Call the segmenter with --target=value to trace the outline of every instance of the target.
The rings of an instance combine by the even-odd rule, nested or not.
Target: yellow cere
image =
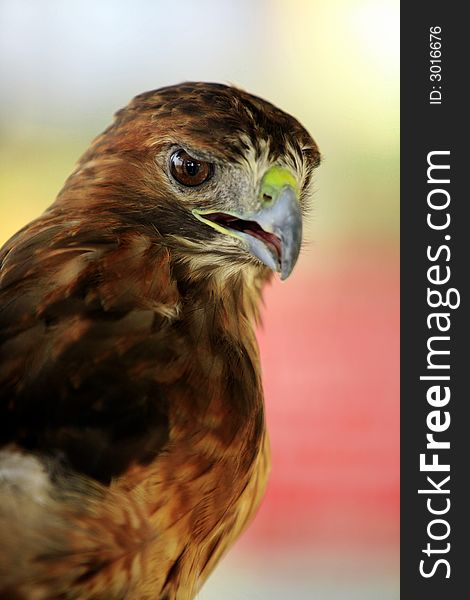
[[[260,195],[267,194],[275,198],[284,186],[289,185],[294,189],[298,196],[299,187],[296,179],[288,169],[282,167],[274,166],[267,171],[263,177],[261,184]]]

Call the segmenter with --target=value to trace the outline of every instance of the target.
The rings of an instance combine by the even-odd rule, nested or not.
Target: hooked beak
[[[256,211],[243,213],[238,211],[229,213],[213,212],[206,210],[192,210],[195,217],[220,232],[240,239],[248,252],[255,256],[263,263],[274,271],[278,272],[282,280],[286,279],[292,271],[297,261],[300,250],[302,235],[302,218],[298,195],[298,188],[296,180],[288,170],[281,167],[272,167],[265,173],[260,186],[259,199],[260,209]]]

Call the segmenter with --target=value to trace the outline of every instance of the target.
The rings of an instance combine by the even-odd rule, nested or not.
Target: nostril
[[[273,200],[272,196],[266,193],[263,193],[263,201],[267,203],[272,201]]]

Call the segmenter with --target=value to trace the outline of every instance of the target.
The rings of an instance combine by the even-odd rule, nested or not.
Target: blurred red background
[[[273,467],[267,493],[257,517],[227,560],[240,577],[247,578],[254,563],[262,573],[271,570],[271,586],[246,585],[251,595],[256,588],[264,591],[246,598],[398,598],[399,514],[399,280],[397,248],[387,243],[366,243],[362,240],[342,246],[310,249],[318,256],[301,261],[298,271],[286,282],[275,281],[265,295],[264,323],[259,332],[268,423],[271,441]],[[224,573],[215,573],[214,598],[221,587]]]
[[[324,545],[344,544],[349,538],[374,548],[378,544],[396,545],[398,540],[397,518],[399,507],[398,481],[399,375],[398,333],[399,329],[398,294],[399,279],[395,253],[387,248],[368,247],[359,242],[342,250],[328,270],[302,270],[287,283],[275,282],[266,295],[267,310],[259,337],[262,357],[267,414],[272,443],[273,469],[269,491],[256,525],[264,541],[270,543],[302,542],[314,539]]]

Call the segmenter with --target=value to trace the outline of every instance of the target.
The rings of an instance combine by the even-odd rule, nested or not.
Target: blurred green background
[[[398,287],[399,159],[399,0],[260,0],[176,2],[157,0],[0,0],[0,244],[51,203],[89,141],[109,124],[113,113],[140,92],[185,80],[231,82],[267,99],[300,119],[317,141],[325,160],[316,175],[314,209],[306,227],[307,245],[294,277],[284,284],[275,283],[267,294],[264,331],[259,331],[274,459],[271,486],[255,523],[228,556],[200,596],[201,600],[252,598],[398,599]]]

